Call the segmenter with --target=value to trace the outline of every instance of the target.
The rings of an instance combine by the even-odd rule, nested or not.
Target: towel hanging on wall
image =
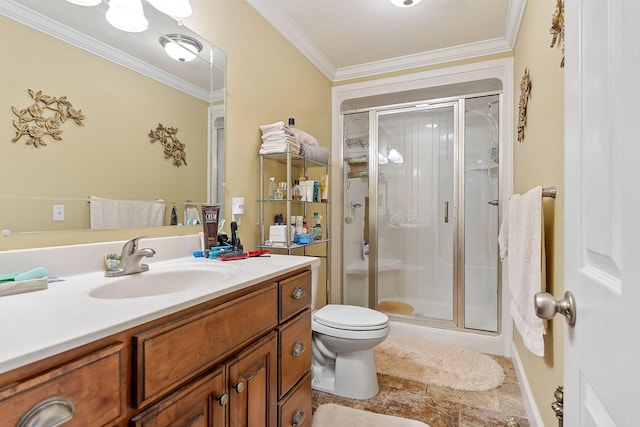
[[[534,297],[537,292],[546,290],[546,272],[544,230],[544,221],[542,207],[542,187],[536,187],[523,195],[515,194],[510,197],[499,235],[500,251],[501,258],[507,262],[509,289],[511,295],[510,308],[513,319],[517,329],[522,337],[524,345],[534,354],[544,356],[544,322],[535,315],[534,302]]]
[[[143,227],[162,226],[164,221],[165,201],[160,199],[139,201],[135,200],[124,200],[110,199],[91,196],[90,203],[91,229],[109,229],[120,228]]]

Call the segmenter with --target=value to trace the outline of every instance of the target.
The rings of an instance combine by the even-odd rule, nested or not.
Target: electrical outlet
[[[64,205],[53,205],[53,221],[64,221]]]

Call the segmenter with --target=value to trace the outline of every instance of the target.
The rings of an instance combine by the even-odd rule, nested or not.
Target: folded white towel
[[[261,138],[263,140],[265,140],[269,138],[275,137],[286,136],[284,128],[279,130],[277,130],[266,132],[265,134],[263,131]]]
[[[262,125],[258,126],[263,133],[275,130],[284,129],[285,125],[283,121],[279,121],[271,124]]]
[[[542,207],[542,187],[536,187],[523,195],[513,194],[509,200],[508,205],[508,217],[503,220],[499,240],[501,240],[501,257],[505,254],[507,261],[509,288],[511,295],[510,309],[517,329],[522,337],[524,345],[535,355],[544,356],[544,322],[535,315],[534,300],[535,293],[546,290],[545,282],[546,270],[544,242],[544,223]]]

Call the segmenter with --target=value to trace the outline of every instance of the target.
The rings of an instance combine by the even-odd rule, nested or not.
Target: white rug
[[[394,416],[379,414],[333,404],[323,404],[318,407],[314,413],[312,419],[312,427],[429,427],[428,425],[419,421],[402,418]]]
[[[497,388],[504,382],[504,371],[500,365],[490,357],[474,350],[453,345],[402,337],[389,336],[385,341],[374,348],[374,353],[378,373],[390,375],[415,381],[467,391],[485,391]]]

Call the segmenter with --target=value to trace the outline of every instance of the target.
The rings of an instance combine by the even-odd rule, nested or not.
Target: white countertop
[[[257,257],[226,262],[189,256],[155,261],[153,257],[144,260],[150,267],[150,271],[141,275],[190,267],[199,269],[226,270],[228,277],[213,285],[202,285],[160,295],[114,299],[94,298],[90,294],[94,289],[108,284],[116,278],[104,278],[104,270],[93,271],[64,277],[64,281],[49,284],[49,289],[0,297],[0,373],[34,362],[195,305],[312,264],[316,259],[312,257],[279,255],[272,254],[268,257]],[[8,262],[15,254],[0,254],[0,268],[7,269]],[[62,271],[69,268],[60,265],[55,267]],[[38,264],[47,267],[47,263],[44,259]],[[50,275],[56,272],[49,269]]]

